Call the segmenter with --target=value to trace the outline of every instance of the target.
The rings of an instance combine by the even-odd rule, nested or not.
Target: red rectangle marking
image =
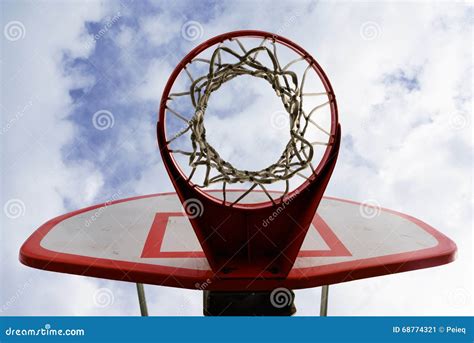
[[[204,251],[162,251],[161,249],[167,226],[170,217],[182,217],[186,215],[181,212],[169,212],[165,213],[156,213],[141,255],[142,258],[205,258]],[[297,257],[324,257],[351,256],[350,252],[338,238],[321,216],[316,214],[313,220],[312,225],[322,238],[330,249],[328,250],[301,250]]]

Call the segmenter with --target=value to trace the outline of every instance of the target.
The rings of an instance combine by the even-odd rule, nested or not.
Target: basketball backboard
[[[216,276],[209,265],[178,197],[173,193],[164,193],[119,200],[90,207],[54,218],[39,228],[23,245],[20,252],[20,261],[26,265],[39,269],[125,281],[194,289],[251,291],[270,290],[280,287],[295,289],[312,287],[436,266],[451,262],[455,258],[456,246],[450,239],[427,224],[413,217],[394,211],[346,200],[324,197],[313,220],[294,265],[287,278],[222,279]],[[266,197],[262,192],[252,192],[251,197]],[[219,235],[219,228],[215,228],[215,235]],[[199,208],[195,215],[206,209]],[[240,192],[234,191],[235,197]],[[283,212],[276,215],[287,215]]]

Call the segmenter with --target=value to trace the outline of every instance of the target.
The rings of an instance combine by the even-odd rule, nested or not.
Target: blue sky
[[[92,35],[95,39],[93,48],[88,56],[78,58],[65,53],[63,63],[65,73],[79,73],[84,77],[94,80],[92,84],[70,90],[70,96],[75,106],[68,117],[79,131],[63,149],[64,160],[74,162],[86,160],[101,169],[104,179],[104,188],[97,201],[106,200],[117,187],[125,188],[124,192],[128,193],[133,192],[133,188],[128,188],[127,184],[138,179],[142,171],[151,165],[157,163],[159,156],[152,150],[143,151],[138,149],[132,155],[123,153],[128,147],[127,142],[135,140],[132,136],[140,136],[145,127],[147,136],[154,135],[158,104],[161,89],[154,89],[156,99],[137,98],[134,93],[147,82],[149,69],[152,63],[164,81],[170,71],[168,66],[177,64],[193,43],[182,39],[174,39],[182,32],[161,33],[158,29],[156,33],[141,32],[141,25],[153,25],[153,21],[160,21],[158,17],[164,12],[177,23],[185,23],[190,16],[203,25],[212,18],[219,15],[219,7],[213,2],[176,2],[172,7],[160,4],[153,5],[149,2],[124,2],[113,3],[111,14],[98,22],[85,21],[85,34]],[[115,126],[105,130],[90,130],[93,123],[93,114],[104,109],[112,113]],[[116,37],[124,32],[133,32],[133,36],[127,46],[121,46]],[[161,35],[159,39],[158,45],[155,37]]]
[[[119,191],[122,197],[172,190],[156,146],[155,124],[162,89],[172,69],[188,51],[204,40],[222,32],[251,28],[281,33],[305,47],[321,64],[330,78],[338,99],[343,138],[339,161],[327,194],[362,201],[373,198],[383,206],[414,215],[438,228],[457,242],[460,252],[458,261],[449,266],[333,286],[332,313],[340,315],[414,314],[455,315],[472,314],[472,91],[471,10],[468,5],[440,3],[340,3],[297,1],[250,2],[176,1],[121,1],[97,2],[40,2],[2,1],[2,95],[1,99],[2,127],[2,208],[9,200],[18,199],[23,211],[19,218],[2,217],[1,305],[14,302],[2,310],[2,314],[59,314],[63,315],[136,314],[134,285],[36,271],[18,264],[18,247],[42,222],[65,212],[107,200]],[[155,314],[200,314],[200,297],[189,291],[149,287],[150,307],[157,309]],[[298,291],[300,314],[312,314],[319,290]],[[95,306],[92,299],[96,291],[104,288],[111,290],[115,299],[114,304],[105,308]],[[196,36],[186,36],[186,24],[198,22]],[[428,290],[414,289],[414,285],[433,284]],[[105,127],[95,120],[99,114]],[[185,304],[176,309],[175,302]],[[8,31],[13,24],[18,30]],[[68,298],[73,289],[74,299]]]

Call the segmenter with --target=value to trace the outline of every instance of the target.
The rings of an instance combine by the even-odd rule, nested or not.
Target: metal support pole
[[[322,286],[321,299],[320,312],[320,316],[327,316],[328,302],[328,297],[329,287],[327,284],[326,286]]]
[[[205,316],[291,316],[296,312],[296,308],[294,304],[294,294],[291,290],[283,288],[280,291],[275,293],[268,291],[248,292],[242,292],[236,291],[232,292],[224,291],[203,291],[203,312]]]
[[[144,288],[143,284],[139,283],[136,284],[137,288],[137,291],[139,303],[140,308],[141,316],[148,316],[148,313],[146,301]]]

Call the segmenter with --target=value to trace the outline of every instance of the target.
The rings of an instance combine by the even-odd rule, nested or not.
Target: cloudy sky
[[[296,1],[247,2],[179,1],[168,2],[123,0],[102,2],[86,1],[1,1],[1,203],[2,207],[0,311],[2,315],[135,315],[139,314],[134,284],[39,271],[21,265],[18,261],[19,246],[40,224],[62,213],[108,200],[117,193],[124,197],[172,190],[156,147],[155,129],[156,113],[163,87],[174,65],[193,47],[216,34],[241,29],[259,29],[282,34],[303,46],[320,62],[331,80],[338,100],[343,138],[338,164],[326,194],[361,201],[374,199],[383,206],[416,216],[451,237],[458,245],[458,258],[454,263],[440,267],[336,285],[330,289],[330,315],[472,315],[473,258],[472,221],[472,8],[464,3],[324,2]],[[194,291],[146,286],[151,315],[201,315],[201,293]],[[320,289],[297,291],[296,304],[300,315],[317,315]],[[97,295],[112,299],[104,304]]]

